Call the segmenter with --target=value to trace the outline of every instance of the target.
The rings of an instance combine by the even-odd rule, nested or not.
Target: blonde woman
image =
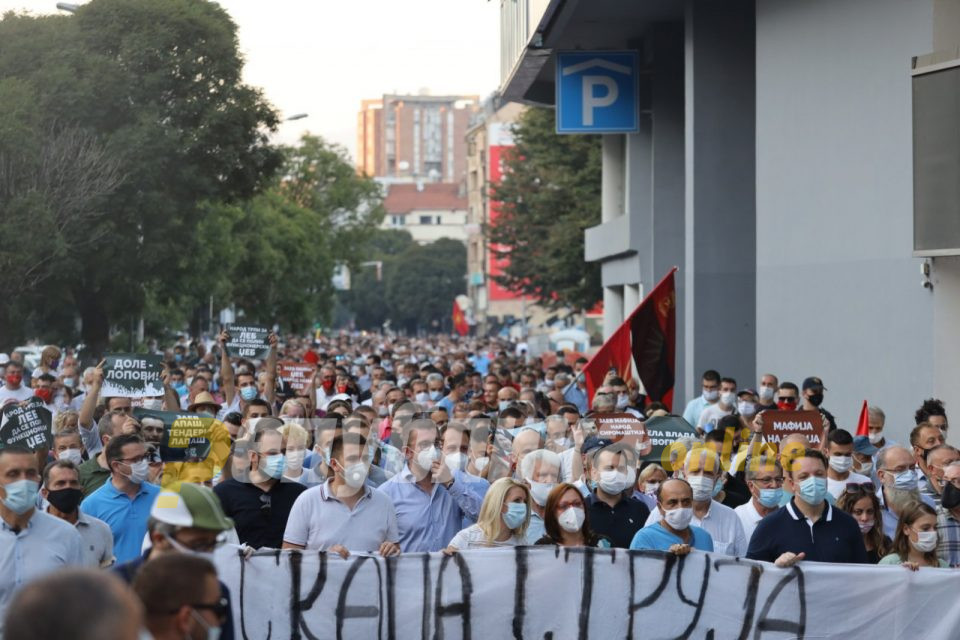
[[[283,475],[283,480],[298,482],[305,476],[304,460],[310,444],[308,431],[298,424],[291,422],[284,425],[277,430],[283,435],[286,445],[285,459],[286,465]]]
[[[31,380],[35,383],[42,374],[49,374],[55,376],[59,376],[59,370],[61,354],[61,350],[57,347],[53,345],[45,346],[41,353],[41,358],[39,364],[32,373]]]
[[[449,555],[458,551],[474,548],[522,545],[526,543],[526,530],[530,522],[531,500],[529,489],[524,485],[510,478],[501,478],[490,485],[482,504],[477,523],[462,530],[451,540],[444,552]]]
[[[72,410],[61,411],[56,414],[53,419],[53,433],[55,435],[65,430],[72,429],[78,429],[79,417],[79,412],[71,409]]]

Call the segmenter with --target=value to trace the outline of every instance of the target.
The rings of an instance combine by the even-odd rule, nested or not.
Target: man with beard
[[[883,511],[884,534],[892,539],[895,534],[901,509],[912,501],[922,501],[935,508],[933,501],[919,492],[916,471],[916,461],[913,454],[904,447],[891,446],[880,451],[877,456],[877,476],[881,485],[877,492]]]

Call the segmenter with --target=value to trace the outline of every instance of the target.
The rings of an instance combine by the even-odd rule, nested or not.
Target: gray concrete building
[[[642,67],[639,133],[603,136],[602,224],[585,231],[585,260],[602,262],[606,333],[611,333],[670,267],[677,265],[677,397],[682,403],[699,393],[700,373],[710,367],[737,378],[741,387],[756,386],[759,374],[769,372],[799,384],[805,376],[820,376],[828,389],[824,406],[834,412],[841,426],[853,430],[863,398],[886,409],[892,437],[904,442],[922,399],[935,396],[946,401],[948,412],[960,424],[960,251],[952,247],[931,252],[914,247],[914,57],[937,52],[935,63],[960,57],[960,1],[941,0],[504,0],[501,4],[502,93],[505,99],[553,107],[556,52],[576,50],[640,50]],[[960,209],[944,207],[933,214],[957,220]]]

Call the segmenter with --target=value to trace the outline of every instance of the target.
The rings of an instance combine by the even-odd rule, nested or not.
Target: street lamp
[[[56,5],[57,9],[71,13],[74,13],[78,11],[80,7],[80,5],[73,3],[61,2],[57,2]]]

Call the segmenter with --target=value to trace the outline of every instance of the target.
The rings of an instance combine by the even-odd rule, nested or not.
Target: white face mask
[[[584,509],[572,506],[562,512],[558,519],[558,523],[562,529],[568,532],[573,533],[581,530],[585,517]]]
[[[628,467],[627,471],[626,482],[626,487],[629,488],[635,487],[637,478],[636,468],[632,467]]]
[[[616,407],[618,409],[623,409],[627,407],[629,403],[629,394],[619,394],[617,398]]]
[[[736,395],[735,392],[723,392],[720,397],[722,403],[727,406],[732,406],[735,402]]]
[[[452,471],[457,470],[465,470],[467,465],[468,459],[466,455],[456,451],[455,453],[447,454],[444,458],[445,465]]]
[[[342,473],[345,484],[352,489],[359,489],[363,487],[368,473],[368,467],[362,462],[358,462],[345,468]]]
[[[559,449],[564,450],[571,448],[573,445],[572,439],[565,437],[561,437],[557,438],[553,438],[552,442],[555,447]]]
[[[883,435],[882,431],[878,432],[869,432],[868,437],[870,443],[875,445],[883,440]]]
[[[482,456],[484,457],[479,457],[474,460],[474,465],[478,473],[482,473],[484,469],[489,465],[490,458],[486,456]]]
[[[868,475],[872,473],[874,465],[872,461],[870,462],[862,463],[858,472],[863,475]]]
[[[937,547],[938,535],[935,530],[933,531],[921,531],[917,532],[918,540],[915,542],[911,540],[911,545],[917,550],[925,553],[933,551]]]
[[[699,475],[695,475],[686,478],[691,487],[693,495],[693,500],[697,502],[701,502],[712,499],[714,488],[716,484],[714,479],[706,476]]]
[[[664,520],[675,530],[682,530],[688,528],[693,516],[693,508],[675,508],[677,509],[667,510],[664,513]]]
[[[71,462],[75,465],[80,465],[82,462],[82,455],[81,450],[72,448],[61,451],[58,455],[58,460],[67,460]]]
[[[860,530],[863,535],[871,530],[872,530],[875,525],[875,519],[870,519],[869,521],[863,522],[858,521],[858,525]]]
[[[545,506],[549,493],[554,487],[556,483],[548,483],[534,482],[530,481],[530,488],[531,496],[535,503],[541,507]]]
[[[645,483],[645,490],[644,492],[648,495],[655,495],[660,486],[661,483],[651,483],[647,482],[649,483]]]
[[[287,471],[292,473],[289,475],[299,475],[302,470],[306,452],[305,450],[294,451],[288,450],[285,460]]]
[[[716,401],[719,397],[719,390],[703,390],[702,395],[703,399],[708,402],[712,402]]]
[[[829,459],[829,464],[832,469],[838,473],[845,473],[851,469],[853,461],[851,456],[847,456],[831,455]]]
[[[416,456],[416,462],[418,466],[427,471],[431,469],[433,462],[439,460],[442,455],[439,449],[433,447],[419,452]]]
[[[429,395],[425,392],[420,392],[415,395],[415,401],[420,404],[424,404],[428,403],[430,399]]]
[[[612,470],[602,471],[600,475],[600,480],[598,484],[603,491],[609,495],[617,495],[623,492],[628,485],[627,480],[627,474],[618,470]]]
[[[756,415],[756,405],[751,402],[742,401],[737,403],[737,410],[738,414],[746,417],[750,417]]]
[[[769,404],[773,400],[775,393],[775,388],[771,386],[761,385],[759,392],[759,398],[762,403]]]

